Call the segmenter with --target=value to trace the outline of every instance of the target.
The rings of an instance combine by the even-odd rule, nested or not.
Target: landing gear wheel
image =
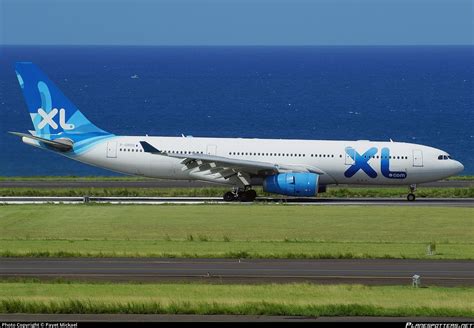
[[[245,191],[239,192],[238,196],[238,200],[242,202],[250,202],[254,201],[257,195],[255,191],[251,189]]]
[[[247,202],[251,201],[250,197],[247,191],[243,191],[238,194],[238,200],[242,202]]]
[[[230,202],[235,200],[235,196],[234,193],[233,193],[229,191],[230,192],[226,192],[223,197],[224,201],[229,202]]]
[[[407,195],[407,200],[410,201],[414,201],[416,199],[415,194],[411,193]]]
[[[251,189],[247,191],[250,201],[254,201],[256,199],[257,195],[256,191],[252,189]]]

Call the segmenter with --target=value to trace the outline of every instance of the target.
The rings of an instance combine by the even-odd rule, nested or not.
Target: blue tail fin
[[[99,136],[110,135],[110,134],[91,123],[78,109],[37,66],[30,62],[18,62],[15,67],[18,80],[28,107],[35,130],[36,136],[51,140],[61,137],[66,137],[74,141],[78,141]]]

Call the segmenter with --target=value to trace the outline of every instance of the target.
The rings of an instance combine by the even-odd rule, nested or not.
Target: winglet
[[[144,141],[140,141],[141,146],[143,147],[144,151],[148,153],[157,154],[162,153],[162,152],[154,147],[148,143]]]

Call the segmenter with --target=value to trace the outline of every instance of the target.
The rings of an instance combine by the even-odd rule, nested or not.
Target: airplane
[[[22,138],[23,143],[50,151],[87,164],[130,175],[164,179],[205,181],[231,186],[230,190],[223,195],[224,201],[254,201],[257,195],[253,187],[262,185],[265,192],[296,197],[314,197],[319,193],[325,192],[328,185],[351,184],[398,186],[409,186],[408,201],[415,201],[416,184],[440,180],[459,173],[464,169],[463,165],[454,159],[445,151],[427,146],[412,143],[359,140],[355,141],[272,139],[182,137],[136,136],[119,136],[101,129],[88,120],[82,113],[36,65],[30,62],[18,62],[15,66],[16,75],[26,101],[34,127],[29,133],[9,132]]]

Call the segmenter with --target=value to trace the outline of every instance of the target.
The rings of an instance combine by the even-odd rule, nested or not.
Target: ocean
[[[361,139],[412,142],[431,146],[445,150],[465,165],[464,174],[474,174],[474,46],[391,46],[239,47],[191,47],[13,46],[0,46],[0,176],[69,175],[115,175],[115,173],[83,164],[26,145],[6,131],[25,132],[33,127],[14,72],[15,61],[31,61],[39,65],[90,120],[103,129],[119,135],[136,135],[232,137],[354,140]]]

